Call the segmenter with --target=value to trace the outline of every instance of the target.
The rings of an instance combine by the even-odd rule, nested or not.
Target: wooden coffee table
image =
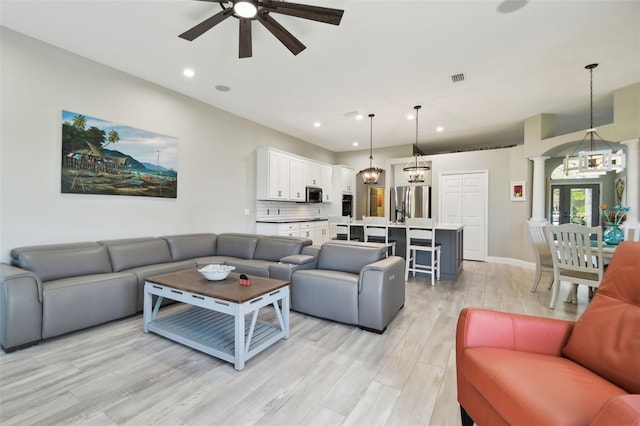
[[[226,361],[233,363],[236,370],[243,370],[246,361],[281,339],[289,339],[289,318],[290,302],[289,281],[250,276],[252,286],[243,286],[239,284],[239,274],[232,273],[224,281],[207,281],[195,268],[146,278],[144,290],[143,329],[145,333],[152,332]],[[188,309],[157,318],[163,297],[191,305]],[[271,304],[274,308],[279,324],[274,324],[257,319],[260,308]],[[153,294],[159,297],[153,306],[152,300]]]

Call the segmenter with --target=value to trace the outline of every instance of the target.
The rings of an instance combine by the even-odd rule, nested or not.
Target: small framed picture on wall
[[[510,186],[511,190],[511,201],[526,201],[526,181],[513,181]]]

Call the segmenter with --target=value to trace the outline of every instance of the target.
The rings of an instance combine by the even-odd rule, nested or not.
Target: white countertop
[[[434,227],[437,230],[448,230],[457,231],[462,229],[464,225],[460,224],[440,223],[436,223]],[[405,223],[401,222],[389,222],[388,224],[389,228],[405,228]],[[350,223],[351,226],[363,226],[363,220],[355,220]]]

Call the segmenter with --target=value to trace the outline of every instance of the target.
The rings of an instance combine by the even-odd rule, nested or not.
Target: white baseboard
[[[504,264],[514,266],[523,267],[523,268],[535,270],[535,263],[522,260],[518,259],[499,257],[490,256],[486,258],[486,262],[491,263]]]

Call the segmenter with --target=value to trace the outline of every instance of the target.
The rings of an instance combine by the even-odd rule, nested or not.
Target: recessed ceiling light
[[[318,128],[321,127],[321,123],[317,121],[313,123],[314,127]]]
[[[406,117],[407,120],[414,120],[415,118],[416,117],[412,114],[408,114]]]
[[[356,120],[361,120],[363,119],[363,115],[361,114],[357,114],[356,116]]]
[[[185,68],[183,71],[183,75],[189,77],[193,77],[195,74],[194,70],[189,68]]]
[[[437,132],[441,132],[445,129],[441,126],[438,126],[436,129]]]
[[[503,0],[498,6],[496,10],[500,13],[509,14],[507,13],[512,13],[526,6],[529,0]]]
[[[355,141],[351,144],[355,147],[359,146],[359,143],[356,141]]]
[[[217,85],[216,84],[215,89],[222,92],[227,92],[231,90],[232,89],[228,86],[224,85]]]

